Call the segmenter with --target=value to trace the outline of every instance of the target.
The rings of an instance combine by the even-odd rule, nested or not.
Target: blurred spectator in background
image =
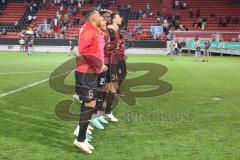
[[[60,39],[64,39],[65,37],[65,36],[63,32],[61,32],[59,38]]]
[[[210,16],[211,18],[215,18],[215,14],[213,13],[211,13]]]
[[[177,8],[180,6],[180,1],[179,0],[175,0],[174,4],[176,9]]]
[[[165,41],[167,40],[167,35],[164,33],[162,33],[160,39],[160,40]]]
[[[19,42],[20,48],[20,52],[23,52],[24,50],[24,39],[22,38],[20,38]]]
[[[178,55],[179,51],[179,47],[178,49],[179,45],[178,46],[179,41],[178,38],[175,42],[174,51],[174,55]]]
[[[181,56],[182,52],[182,50],[183,42],[179,40],[177,40],[178,54],[178,56]]]
[[[149,14],[149,17],[152,18],[154,17],[154,14],[152,10],[151,10]]]
[[[161,17],[159,16],[157,16],[157,24],[160,25],[161,19]]]
[[[81,0],[78,0],[78,8],[80,9],[82,6],[82,4]]]
[[[33,11],[33,6],[31,2],[28,7],[29,12],[32,13]]]
[[[175,43],[172,39],[172,42],[171,40],[169,46],[170,50],[170,55],[174,55],[175,53]]]
[[[185,2],[179,2],[180,4],[180,9],[186,9],[187,7],[187,3]]]
[[[54,39],[58,39],[58,33],[56,31],[54,34]]]
[[[226,27],[227,26],[227,22],[226,18],[222,19],[221,17],[219,20],[219,27]]]
[[[28,22],[28,26],[32,21],[32,17],[30,13],[27,18]]]
[[[163,31],[166,33],[168,33],[170,25],[171,24],[169,24],[167,19],[166,18],[163,22]]]
[[[203,62],[208,62],[209,52],[211,45],[209,40],[207,39],[204,44],[204,53]]]
[[[181,31],[185,31],[184,25],[182,24],[180,24],[179,29]]]
[[[187,9],[187,3],[185,1],[182,5],[183,9]]]
[[[74,46],[73,41],[70,40],[69,43],[69,56],[74,56]]]
[[[26,30],[24,28],[19,34],[20,39],[21,38],[24,38],[26,34]]]
[[[147,3],[147,8],[146,6],[147,11],[150,11],[151,7],[150,8],[150,3]]]
[[[133,32],[138,35],[142,34],[143,31],[142,28],[141,24],[137,24],[139,25],[135,26]]]
[[[197,9],[196,18],[199,18],[201,14],[201,10],[199,9]]]
[[[24,51],[27,52],[28,52],[28,47],[29,41],[28,36],[27,34],[24,40]]]
[[[195,62],[199,62],[200,61],[201,53],[201,41],[197,38],[199,37],[196,37],[195,42]]]
[[[17,20],[14,24],[14,26],[15,30],[20,29],[20,27],[18,23],[18,22]]]
[[[32,19],[34,22],[37,18],[37,16],[35,14],[33,17],[32,15]]]
[[[140,8],[138,12],[140,18],[141,17],[143,16],[143,12],[141,8]]]
[[[68,9],[68,15],[72,16],[73,14],[73,7],[71,5]]]
[[[227,27],[227,20],[228,19],[224,18],[222,23],[222,27]]]
[[[46,0],[43,0],[43,2],[39,4],[41,5],[40,8],[40,9],[44,10],[48,10],[48,9],[47,5]]]
[[[7,35],[7,31],[5,27],[3,27],[2,30],[2,35]]]
[[[191,8],[189,11],[189,18],[193,18],[193,10]]]
[[[147,14],[146,15],[146,11],[144,11],[142,17],[142,18],[146,18]]]
[[[162,12],[161,14],[161,10],[160,9],[157,13],[157,16],[161,16]]]
[[[34,41],[32,38],[30,41],[29,39],[29,43],[28,47],[29,45],[28,51],[28,55],[32,56],[33,51],[33,47]]]
[[[39,5],[35,2],[33,2],[32,7],[33,5],[33,10],[36,11],[38,6]]]
[[[207,17],[203,17],[202,20],[201,30],[205,30],[206,29],[207,21]]]
[[[228,4],[231,6],[235,6],[240,5],[240,1],[238,0],[231,0]]]
[[[60,6],[59,12],[60,10],[61,14],[64,10],[64,7],[62,3]]]
[[[129,4],[127,5],[128,11],[131,11],[131,5]]]
[[[58,24],[58,20],[55,16],[54,21],[54,26],[57,26]]]

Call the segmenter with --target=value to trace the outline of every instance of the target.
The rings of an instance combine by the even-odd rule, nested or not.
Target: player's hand
[[[107,71],[108,67],[105,65],[103,65],[101,69],[102,71],[103,72]]]

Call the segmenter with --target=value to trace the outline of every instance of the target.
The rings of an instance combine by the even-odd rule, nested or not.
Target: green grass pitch
[[[71,95],[66,95],[56,92],[49,87],[48,82],[43,83],[0,98],[0,160],[102,160],[217,160],[240,160],[240,57],[211,57],[209,63],[203,63],[193,62],[193,57],[176,57],[173,59],[167,56],[149,55],[132,55],[128,57],[128,63],[159,63],[167,67],[168,71],[160,79],[172,84],[173,90],[167,94],[156,97],[138,98],[135,106],[130,106],[121,100],[118,107],[113,111],[120,120],[120,122],[116,124],[111,123],[105,126],[105,131],[95,129],[93,135],[93,145],[95,149],[92,155],[85,155],[73,146],[73,137],[72,133],[76,126],[77,121],[73,121],[69,122],[58,119],[55,114],[54,110],[57,103],[64,99],[71,99]],[[0,55],[0,94],[15,90],[22,87],[48,78],[51,72],[58,66],[70,58],[65,54],[35,54],[31,57],[21,53],[11,52],[2,53]],[[159,112],[169,115],[184,114],[191,114],[191,119],[167,119],[163,120],[147,118],[150,114],[153,117],[157,117]],[[128,78],[137,77],[146,73],[144,72],[130,72]],[[74,103],[71,107],[71,112],[79,112],[79,103]],[[70,84],[74,84],[74,78],[72,74],[66,79],[66,83]],[[126,113],[134,116],[131,120],[125,118]],[[138,90],[148,89],[147,86],[139,86]],[[137,114],[141,115],[139,121]]]

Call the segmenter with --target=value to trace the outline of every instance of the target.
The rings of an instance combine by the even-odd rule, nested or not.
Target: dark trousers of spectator
[[[174,55],[178,55],[179,51],[178,48],[175,48],[174,53]]]
[[[193,13],[191,11],[189,14],[189,18],[193,18]]]

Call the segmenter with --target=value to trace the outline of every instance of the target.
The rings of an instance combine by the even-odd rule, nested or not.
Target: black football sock
[[[93,109],[93,113],[91,119],[95,119],[95,118],[99,117],[99,111],[103,109],[101,109],[102,107],[102,101],[101,100],[97,100],[96,102],[96,106],[94,110]]]
[[[126,73],[126,63],[125,62],[121,62],[121,74],[119,75],[119,79],[118,83],[119,87],[120,87],[127,74]]]
[[[112,111],[112,106],[114,102],[115,94],[111,92],[109,92],[107,96],[106,103],[106,107],[105,112],[106,114],[110,114]]]
[[[94,108],[85,106],[86,105],[82,105],[81,107],[81,111],[79,125],[80,125],[79,130],[79,136],[78,134],[77,140],[80,142],[84,142],[86,138],[86,133],[88,126],[90,122],[89,121],[91,118],[92,114],[94,110]]]
[[[97,111],[103,111],[103,107],[104,99],[100,99],[102,100],[98,100],[96,104],[96,107]]]

